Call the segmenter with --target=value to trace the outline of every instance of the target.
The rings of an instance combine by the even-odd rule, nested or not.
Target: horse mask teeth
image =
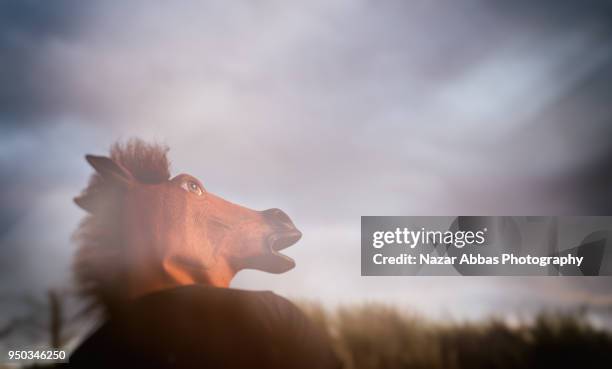
[[[289,247],[296,243],[301,237],[301,233],[298,230],[290,232],[279,234],[274,234],[271,239],[270,244],[271,248],[275,251],[280,251]]]

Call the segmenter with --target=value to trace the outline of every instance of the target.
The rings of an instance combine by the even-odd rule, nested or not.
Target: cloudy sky
[[[174,173],[187,172],[200,178],[209,191],[255,209],[278,207],[286,211],[305,234],[303,240],[286,252],[297,260],[298,267],[284,276],[245,271],[235,280],[234,287],[273,290],[282,295],[320,300],[330,304],[377,300],[406,305],[428,314],[467,317],[589,304],[602,311],[612,306],[612,284],[609,278],[492,278],[360,277],[360,215],[608,215],[612,209],[612,103],[612,7],[605,1],[414,1],[316,0],[294,4],[284,1],[95,1],[1,1],[0,7],[0,293],[36,292],[70,283],[69,267],[75,246],[69,239],[83,213],[70,200],[84,187],[91,170],[82,158],[85,153],[105,153],[114,141],[138,136],[170,145]]]

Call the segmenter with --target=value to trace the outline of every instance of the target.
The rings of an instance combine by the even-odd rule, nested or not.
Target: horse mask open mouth
[[[122,148],[115,148],[114,156],[108,157],[88,155],[86,159],[97,172],[87,189],[74,201],[82,208],[89,212],[93,218],[105,219],[101,224],[114,224],[104,232],[115,232],[115,242],[122,245],[121,265],[125,265],[125,275],[131,275],[140,280],[159,280],[159,284],[167,284],[169,279],[180,284],[203,283],[227,286],[235,274],[242,269],[256,269],[273,273],[283,273],[295,267],[294,260],[280,252],[296,243],[302,235],[285,212],[275,208],[259,212],[230,202],[205,190],[200,181],[191,175],[182,174],[170,179],[169,172],[156,176],[151,176],[151,170],[142,170],[147,158],[130,156],[146,155],[147,147],[141,150],[134,149],[118,152]],[[156,278],[155,273],[164,274]]]
[[[279,209],[270,209],[263,212],[264,216],[273,226],[274,231],[267,237],[266,242],[270,255],[263,256],[261,260],[254,262],[264,267],[264,270],[274,273],[281,273],[289,270],[296,266],[293,259],[279,252],[295,244],[301,238],[302,234],[293,224],[290,218],[284,212]]]
[[[280,253],[280,251],[291,246],[297,242],[301,237],[301,233],[296,228],[295,230],[286,232],[279,233],[275,233],[268,237],[268,245],[270,249],[272,255],[281,258],[285,261],[284,266],[291,268],[295,266],[294,260],[286,255]],[[282,269],[283,265],[280,265],[279,268]]]

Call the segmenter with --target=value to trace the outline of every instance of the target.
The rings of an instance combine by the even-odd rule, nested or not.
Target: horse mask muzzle
[[[266,238],[266,246],[270,254],[266,256],[269,261],[263,260],[259,260],[268,271],[275,273],[281,273],[291,269],[295,266],[294,260],[287,256],[279,252],[289,247],[294,244],[302,237],[302,233],[297,229],[287,214],[281,210],[276,208],[272,208],[261,212],[264,218],[270,226],[272,233]]]

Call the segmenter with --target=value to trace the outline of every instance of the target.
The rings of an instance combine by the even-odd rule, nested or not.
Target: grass
[[[428,320],[390,306],[375,304],[342,307],[330,312],[317,303],[299,303],[303,310],[330,335],[335,350],[344,364],[344,369],[459,369],[554,368],[609,368],[612,361],[612,334],[608,331],[597,329],[580,313],[569,314],[543,313],[531,321],[515,324],[509,324],[499,319],[491,319],[479,322],[445,322]],[[33,365],[28,368],[50,369],[56,366],[42,365]]]
[[[498,318],[476,323],[445,323],[430,321],[417,316],[404,313],[395,308],[382,305],[368,305],[340,308],[332,312],[327,311],[315,304],[301,304],[306,312],[332,336],[335,350],[344,363],[345,369],[402,369],[406,368],[425,369],[442,368],[446,369],[481,368],[493,369],[516,368],[609,368],[612,362],[612,336],[609,332],[597,329],[581,314],[570,314],[543,313],[531,322],[510,325]]]

